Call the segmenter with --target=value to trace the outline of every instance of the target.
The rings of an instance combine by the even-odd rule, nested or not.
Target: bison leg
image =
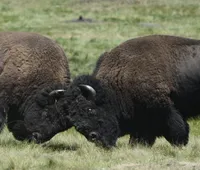
[[[0,133],[3,128],[6,121],[6,113],[3,107],[0,107]]]
[[[8,108],[8,107],[5,101],[7,99],[7,95],[6,97],[5,93],[1,92],[0,95],[0,133],[3,128],[5,124],[6,120],[6,115]]]
[[[168,142],[169,141],[172,145],[180,146],[181,145],[186,145],[188,143],[189,131],[189,126],[187,122],[183,120],[183,117],[174,109],[172,109],[172,110],[167,116],[165,129],[164,127],[164,136]]]
[[[152,136],[146,134],[145,136],[144,134],[142,135],[137,133],[137,134],[132,135],[134,134],[132,134],[130,135],[129,144],[132,146],[138,143],[144,145],[148,146],[152,146],[155,142],[156,138],[157,137],[152,135]]]

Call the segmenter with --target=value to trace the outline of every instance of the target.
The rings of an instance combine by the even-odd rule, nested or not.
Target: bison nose
[[[98,133],[96,132],[91,132],[89,135],[89,139],[92,141],[96,141],[99,137]]]
[[[37,132],[33,132],[32,135],[32,140],[37,143],[40,143],[42,136],[41,134]]]

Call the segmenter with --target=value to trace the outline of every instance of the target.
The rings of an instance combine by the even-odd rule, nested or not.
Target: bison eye
[[[42,113],[42,117],[45,118],[49,115],[48,114],[47,111],[43,111]]]
[[[95,115],[95,110],[91,108],[88,108],[87,111],[89,114],[94,115]]]

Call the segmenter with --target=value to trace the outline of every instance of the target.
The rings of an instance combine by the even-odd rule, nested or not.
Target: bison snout
[[[40,133],[36,132],[35,132],[33,133],[32,134],[32,141],[34,141],[36,143],[41,143],[42,135]]]
[[[89,135],[89,140],[94,141],[95,141],[99,138],[99,134],[96,132],[91,132]]]

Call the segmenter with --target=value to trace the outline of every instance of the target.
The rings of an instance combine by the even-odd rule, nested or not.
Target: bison
[[[62,93],[62,89],[70,83],[70,75],[68,61],[61,47],[54,41],[48,38],[35,33],[17,32],[1,32],[0,35],[0,129],[2,129],[7,119],[7,126],[17,140],[33,140],[38,143],[47,141],[57,133],[66,129],[72,125],[66,122],[62,122],[62,119],[57,120],[58,118],[62,118],[57,109],[56,104],[58,94]]]
[[[131,144],[139,143],[151,146],[153,145],[157,137],[164,136],[167,141],[176,146],[185,145],[188,143],[189,131],[189,126],[187,122],[189,118],[197,116],[200,112],[200,41],[192,39],[180,37],[164,35],[150,35],[129,40],[121,44],[112,50],[101,55],[97,62],[96,67],[91,75],[81,75],[75,78],[64,94],[58,101],[62,115],[67,114],[66,116],[79,132],[83,134],[88,140],[96,143],[108,148],[115,145],[118,137],[129,134]]]

